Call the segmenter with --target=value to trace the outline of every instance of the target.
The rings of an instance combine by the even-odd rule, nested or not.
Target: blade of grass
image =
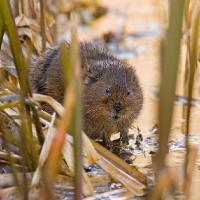
[[[168,149],[168,140],[170,132],[174,101],[176,84],[177,75],[179,62],[180,53],[181,39],[182,33],[183,15],[184,11],[185,1],[175,0],[170,0],[170,7],[169,26],[165,43],[163,59],[160,63],[163,63],[161,80],[160,91],[159,119],[159,149],[157,154],[156,167],[156,173],[158,177],[162,170],[164,170],[166,153]],[[162,194],[154,190],[152,197],[152,199],[160,199]]]

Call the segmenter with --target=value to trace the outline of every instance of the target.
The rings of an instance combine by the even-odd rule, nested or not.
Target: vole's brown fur
[[[129,128],[138,115],[142,107],[143,101],[143,94],[137,77],[133,68],[126,63],[116,58],[105,48],[100,47],[91,43],[81,43],[80,45],[81,65],[82,69],[84,104],[84,114],[85,118],[84,131],[92,138],[103,138],[105,144],[110,146],[110,138],[111,134],[120,131],[122,141],[127,143],[128,141],[127,133]],[[60,65],[59,52],[58,48],[48,50],[36,60],[32,64],[30,68],[30,79],[34,92],[49,95],[61,102],[63,101],[64,89],[64,84],[62,74],[62,69]]]

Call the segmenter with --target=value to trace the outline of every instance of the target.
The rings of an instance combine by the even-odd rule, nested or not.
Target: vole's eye
[[[127,93],[127,96],[130,96],[131,92],[129,90]]]
[[[111,90],[111,87],[107,87],[105,90],[106,95],[107,94],[110,94]]]

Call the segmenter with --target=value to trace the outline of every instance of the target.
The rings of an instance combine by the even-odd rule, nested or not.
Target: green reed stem
[[[182,32],[182,28],[184,9],[185,1],[175,0],[170,0],[170,5],[169,26],[164,46],[164,54],[161,60],[161,64],[163,63],[161,78],[160,93],[159,117],[159,149],[157,155],[156,165],[156,169],[157,181],[159,178],[159,176],[164,169],[165,165],[165,161],[166,155],[168,148],[168,142],[170,131],[172,118],[175,93],[177,74],[179,63],[180,51]],[[161,192],[156,191],[158,185],[156,184],[152,197],[152,199],[161,199]]]
[[[80,70],[80,63],[79,48],[77,39],[76,32],[74,25],[75,21],[72,21],[73,25],[71,32],[72,38],[72,42],[70,47],[65,43],[64,42],[61,46],[61,58],[63,66],[64,74],[64,79],[66,86],[72,80],[70,79],[74,79],[76,80],[75,89],[75,103],[74,114],[72,124],[72,133],[74,138],[74,142],[75,170],[75,199],[81,199],[82,191],[82,153],[81,155],[82,149],[82,137],[81,133],[82,127],[82,108],[81,101],[82,103],[81,91]]]
[[[168,139],[170,131],[173,109],[174,99],[175,95],[176,81],[179,62],[180,53],[180,49],[182,33],[183,12],[184,8],[184,1],[176,0],[170,0],[170,12],[169,27],[165,43],[163,61],[163,67],[161,80],[160,93],[159,119],[159,125],[160,147],[157,157],[157,166],[160,170],[164,165],[164,161],[167,150],[168,144]]]
[[[70,82],[73,76],[73,69],[70,58],[70,47],[68,43],[64,42],[62,43],[61,44],[60,48],[61,58],[62,68],[64,76],[64,82],[66,88],[67,86]]]
[[[75,160],[74,158],[75,164],[75,200],[79,200],[81,199],[82,191],[82,133],[81,135],[82,129],[82,104],[81,85],[80,64],[79,46],[78,43],[77,39],[76,28],[75,26],[77,22],[75,16],[72,16],[72,21],[73,25],[71,30],[72,40],[71,50],[70,52],[72,65],[74,69],[74,77],[76,81],[75,90],[76,94],[75,95],[75,110],[74,115],[75,113],[74,122],[73,132],[74,144],[74,152]]]

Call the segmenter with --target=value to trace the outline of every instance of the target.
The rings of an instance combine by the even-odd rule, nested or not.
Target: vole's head
[[[115,60],[110,67],[104,69],[101,77],[95,82],[89,84],[85,86],[84,93],[84,98],[85,114],[88,114],[94,118],[94,120],[103,119],[112,122],[118,122],[125,119],[129,119],[132,121],[136,118],[140,111],[142,107],[143,101],[143,96],[141,88],[139,84],[138,79],[133,68],[128,66],[127,64],[122,62],[118,60]]]

